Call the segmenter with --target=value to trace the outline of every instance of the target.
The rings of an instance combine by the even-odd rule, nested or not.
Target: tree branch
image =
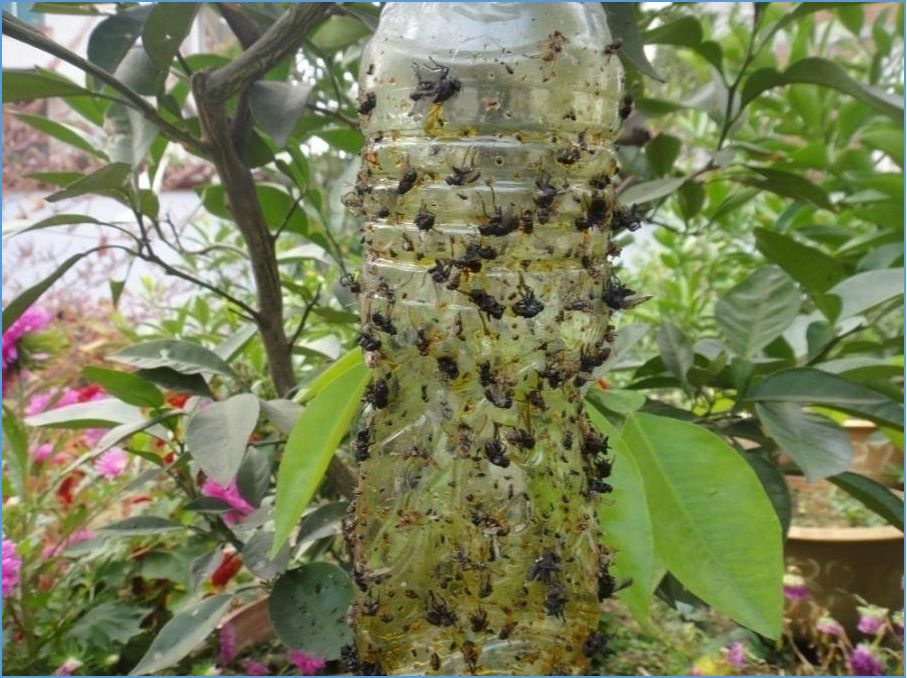
[[[263,75],[295,50],[304,35],[319,21],[331,11],[332,3],[306,3],[294,3],[254,44],[239,57],[210,73],[207,85],[207,97],[214,102],[224,102]]]
[[[261,24],[250,17],[242,10],[241,3],[237,2],[216,2],[216,6],[231,30],[240,43],[244,50],[248,49],[258,40],[262,37],[266,29]]]
[[[205,148],[187,132],[173,125],[161,118],[155,107],[134,90],[110,73],[48,38],[4,10],[2,16],[2,26],[3,34],[56,57],[95,77],[115,90],[126,99],[123,103],[139,111],[150,122],[160,129],[163,134],[172,140],[177,142],[194,154],[205,157],[207,153]]]

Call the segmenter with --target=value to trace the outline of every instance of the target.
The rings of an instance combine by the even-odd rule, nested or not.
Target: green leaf
[[[143,536],[160,534],[186,528],[183,524],[168,519],[155,516],[136,516],[102,527],[102,531],[115,536]]]
[[[291,431],[278,472],[275,505],[275,538],[272,555],[276,553],[287,539],[319,485],[333,455],[361,407],[360,401],[368,380],[368,371],[360,361],[325,386],[310,400]]]
[[[229,377],[236,377],[227,363],[212,351],[200,345],[186,341],[176,340],[154,340],[127,347],[109,356],[108,359],[142,369],[169,368],[184,375],[191,375],[204,373],[217,374]]]
[[[687,179],[686,177],[668,177],[634,184],[617,194],[622,204],[641,204],[653,201],[671,195],[685,183]]]
[[[287,143],[299,119],[306,112],[305,104],[314,86],[300,83],[295,85],[289,83],[260,80],[251,85],[249,96],[250,109],[256,122],[274,141],[278,148],[283,148]]]
[[[620,39],[622,43],[618,53],[623,65],[630,65],[638,71],[660,82],[664,81],[654,69],[645,54],[643,41],[636,23],[632,3],[616,2],[604,2],[603,6],[608,26],[612,39]]]
[[[756,228],[756,243],[758,248],[768,260],[777,265],[810,292],[817,293],[826,291],[836,282],[845,276],[847,271],[846,267],[834,258],[822,251],[800,243],[789,236],[762,228]]]
[[[784,451],[788,453],[810,482],[846,471],[852,463],[853,452],[849,437],[843,429],[830,419],[819,415],[804,412],[800,404],[788,402],[756,403],[756,412],[768,432]]]
[[[142,30],[142,44],[148,55],[155,64],[166,72],[169,68],[181,45],[189,33],[199,8],[199,2],[157,2],[153,7],[144,22]]]
[[[236,483],[239,494],[250,504],[254,507],[258,508],[270,487],[271,473],[271,462],[269,456],[257,447],[250,446],[246,452],[236,476]]]
[[[62,97],[78,95],[91,95],[90,91],[66,79],[42,71],[13,69],[2,69],[2,103],[8,103],[55,97]]]
[[[905,509],[904,502],[888,488],[869,478],[852,472],[847,472],[832,477],[828,480],[848,493],[900,531],[904,531],[904,519]]]
[[[118,425],[144,422],[145,418],[140,410],[119,400],[107,399],[74,404],[46,411],[26,418],[25,422],[28,426],[51,428],[77,429],[90,428],[111,428]]]
[[[61,225],[82,224],[80,223],[95,224],[103,224],[96,219],[87,215],[69,214],[58,214],[44,219],[19,229],[7,231],[3,232],[3,239],[9,238],[29,232],[53,227]]]
[[[818,207],[829,210],[833,209],[827,194],[823,189],[802,176],[791,172],[770,167],[764,167],[750,165],[746,166],[753,173],[742,175],[733,175],[731,178],[742,184],[775,193],[782,196],[811,203]]]
[[[112,642],[119,644],[124,644],[142,631],[141,622],[151,609],[136,607],[134,603],[110,602],[103,602],[88,609],[86,613],[76,621],[67,635],[77,641],[103,651],[110,651]]]
[[[164,403],[164,396],[153,384],[134,374],[92,366],[88,366],[83,369],[83,373],[86,378],[100,385],[109,393],[115,397],[131,405],[142,407],[160,408]]]
[[[186,445],[192,457],[206,474],[220,485],[226,486],[233,481],[241,465],[250,437],[254,430],[258,420],[260,408],[257,396],[246,393],[234,396],[224,401],[215,402],[202,409],[196,410],[189,418],[186,428]]]
[[[119,11],[115,14],[111,15],[96,25],[89,38],[87,46],[87,54],[88,60],[112,74],[116,71],[117,67],[140,35],[146,18],[154,7],[155,3],[145,5]]]
[[[905,138],[903,128],[896,127],[891,125],[884,125],[861,130],[860,139],[866,146],[886,153],[899,167],[904,168],[904,158]]]
[[[42,116],[23,113],[14,113],[15,117],[36,129],[46,134],[72,146],[104,160],[108,159],[106,154],[92,144],[86,139],[85,132]]]
[[[214,397],[205,380],[200,374],[183,374],[168,367],[159,367],[150,369],[137,369],[135,374],[162,387],[179,392],[208,397]]]
[[[842,66],[832,61],[816,57],[810,57],[795,62],[783,74],[771,68],[760,69],[748,77],[741,91],[741,108],[764,92],[772,88],[796,83],[813,84],[831,88],[853,97],[891,118],[896,122],[903,124],[904,108],[900,97],[858,82],[849,76]]]
[[[620,590],[616,595],[626,604],[638,622],[646,624],[654,584],[655,564],[655,550],[652,526],[642,478],[636,463],[620,434],[608,420],[595,410],[587,406],[586,411],[592,422],[608,439],[610,448],[615,452],[612,473],[609,481],[614,489],[607,497],[600,499],[599,520],[604,542],[615,553],[610,573],[619,580],[631,580],[631,586]]]
[[[780,525],[771,504],[754,472],[738,454],[718,436],[698,426],[674,419],[636,413],[627,418],[623,431],[623,439],[636,460],[642,476],[653,525],[656,553],[672,573],[693,593],[719,611],[730,616],[740,624],[768,637],[777,638],[781,633],[783,560]]]
[[[311,42],[318,50],[330,53],[344,49],[372,33],[370,29],[359,20],[351,16],[333,15],[320,24],[311,37]]]
[[[693,349],[689,341],[677,326],[669,322],[662,322],[657,331],[655,338],[663,361],[667,370],[682,383],[687,383],[687,374],[693,365],[694,359]]]
[[[220,620],[227,611],[233,599],[233,594],[222,594],[207,598],[186,608],[168,621],[158,634],[137,666],[131,671],[129,675],[139,675],[156,674],[180,661],[207,638],[214,630]]]
[[[339,149],[351,154],[358,154],[364,143],[364,139],[360,132],[354,129],[346,128],[319,129],[315,134],[333,148]]]
[[[325,562],[314,562],[288,572],[278,578],[268,602],[268,615],[272,625],[281,641],[289,647],[326,660],[339,659],[342,646],[352,643],[353,632],[346,623],[346,614],[353,597],[352,583],[346,573],[336,565]]]
[[[306,389],[297,396],[296,400],[304,403],[318,395],[322,390],[348,371],[354,369],[364,364],[364,360],[361,348],[356,348],[349,351],[335,361],[308,385]]]
[[[285,434],[289,434],[304,409],[298,404],[290,400],[276,399],[261,402],[262,411],[267,419],[280,431]]]
[[[37,299],[71,268],[84,257],[101,248],[97,248],[92,250],[74,255],[65,260],[60,266],[48,276],[31,287],[22,292],[5,307],[2,312],[2,331],[5,332]]]
[[[664,44],[685,47],[698,54],[716,68],[718,72],[722,72],[722,61],[723,57],[720,45],[713,41],[704,41],[702,26],[698,20],[690,16],[685,16],[670,22],[665,23],[644,33],[642,37],[646,44]]]
[[[68,185],[65,189],[52,194],[45,199],[49,202],[56,202],[66,199],[92,193],[105,194],[112,190],[121,188],[125,182],[131,171],[131,167],[128,163],[114,162],[91,174],[85,176]]]
[[[782,534],[787,535],[790,527],[792,516],[792,502],[788,485],[783,474],[776,465],[753,453],[742,453],[742,457],[751,467],[759,479],[774,509],[782,528]]]
[[[336,501],[321,505],[305,515],[300,522],[295,546],[301,546],[313,541],[338,534],[340,530],[338,525],[346,515],[349,505],[347,501]]]
[[[841,299],[841,308],[836,319],[840,321],[861,314],[881,304],[895,299],[904,295],[904,283],[905,269],[902,267],[867,271],[855,275],[840,282],[827,292]]]
[[[255,324],[250,322],[243,326],[232,335],[222,342],[214,351],[218,356],[228,363],[237,357],[242,351],[251,339],[258,333],[258,329]]]
[[[607,388],[603,390],[595,389],[589,391],[586,398],[594,406],[600,410],[604,409],[609,412],[623,416],[639,410],[645,405],[646,397],[642,392],[632,390]]]
[[[245,544],[242,551],[242,559],[247,568],[256,576],[265,579],[271,579],[285,572],[290,559],[290,550],[288,544],[273,558],[269,557],[269,551],[273,542],[273,533],[265,530],[257,530]]]
[[[715,305],[715,317],[719,327],[728,339],[733,349],[743,358],[751,357],[783,333],[791,324],[798,313],[801,305],[800,294],[789,277],[777,266],[767,266],[758,269],[745,280],[729,290]]]
[[[268,184],[258,183],[256,189],[266,222],[271,230],[275,230],[286,222],[285,230],[297,234],[310,237],[310,229],[308,219],[304,210],[299,206],[294,207],[294,200],[283,188]],[[210,213],[224,219],[233,220],[232,215],[227,205],[223,185],[214,185],[204,189],[202,196],[204,206]]]
[[[679,189],[677,193],[678,205],[682,216],[686,219],[690,219],[699,214],[705,202],[705,190],[700,182],[693,180],[687,180]]]
[[[670,173],[679,154],[682,147],[682,143],[680,139],[666,133],[661,133],[646,144],[644,148],[649,164],[656,176],[661,176]]]
[[[744,396],[744,400],[759,402],[791,402],[806,405],[824,405],[833,409],[863,417],[882,424],[887,424],[902,430],[904,419],[904,409],[902,405],[879,393],[835,375],[811,368],[795,368],[771,374],[751,388]]]

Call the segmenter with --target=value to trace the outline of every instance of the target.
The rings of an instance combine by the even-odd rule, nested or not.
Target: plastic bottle
[[[619,129],[620,65],[599,3],[389,3],[361,61],[360,112],[366,147],[356,189],[345,201],[362,214],[365,254],[361,280],[362,346],[372,372],[366,420],[353,445],[360,464],[360,485],[347,526],[360,591],[350,613],[357,630],[357,654],[347,652],[352,669],[368,674],[580,674],[598,646],[599,597],[611,587],[596,514],[600,494],[609,491],[606,443],[583,414],[582,393],[611,351],[610,309],[626,292],[609,275],[610,233],[626,215],[614,203],[611,179],[617,170],[612,143]]]

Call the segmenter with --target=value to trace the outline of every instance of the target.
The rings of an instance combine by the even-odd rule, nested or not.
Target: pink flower
[[[299,671],[301,675],[314,675],[325,666],[325,661],[311,656],[301,651],[293,650],[288,653],[288,657],[291,663],[295,665]]]
[[[57,392],[55,391],[48,392],[36,393],[30,398],[25,408],[25,415],[32,416],[38,414],[46,410],[51,401]]]
[[[868,606],[861,606],[857,608],[860,616],[857,628],[862,633],[868,635],[877,635],[884,627],[887,616],[888,610],[874,605]]]
[[[74,672],[82,666],[83,662],[77,659],[70,657],[61,664],[53,673],[54,676],[72,676]]]
[[[84,429],[82,436],[82,441],[86,447],[91,448],[95,447],[107,432],[107,429],[94,428],[92,429]]]
[[[2,550],[2,597],[8,597],[20,581],[20,573],[22,562],[22,558],[18,555],[16,544],[12,541],[3,537],[0,546],[0,550]]]
[[[67,548],[95,537],[96,533],[88,529],[84,529],[73,533],[64,539],[59,543],[55,545],[50,545],[44,548],[42,552],[42,559],[47,559],[57,555]]]
[[[235,630],[231,624],[226,624],[219,630],[219,651],[218,664],[223,667],[233,662],[237,653],[237,642]]]
[[[95,461],[93,467],[98,474],[108,479],[113,479],[118,477],[123,474],[128,464],[129,458],[127,453],[123,450],[119,448],[112,448],[99,456]]]
[[[18,350],[17,345],[19,341],[25,334],[38,332],[44,329],[52,318],[51,314],[32,307],[26,310],[2,335],[2,368],[4,372],[18,359]]]
[[[202,495],[220,500],[231,506],[233,510],[228,511],[223,515],[225,522],[232,525],[238,523],[255,510],[239,493],[235,480],[225,487],[210,479],[206,479],[201,489]]]
[[[42,462],[53,453],[53,444],[49,443],[44,443],[39,445],[29,445],[29,452],[34,460],[37,462]]]
[[[816,623],[816,630],[820,633],[836,637],[842,637],[844,634],[844,629],[836,620],[831,617],[826,615],[818,619]]]
[[[268,667],[257,661],[250,659],[246,659],[243,663],[244,674],[248,676],[268,676]]]
[[[852,675],[859,676],[881,676],[885,674],[881,663],[869,645],[861,643],[854,649],[849,658],[849,665]]]
[[[738,641],[731,644],[727,649],[727,660],[734,669],[739,671],[744,668],[746,662],[745,651],[745,647],[744,643]]]
[[[783,583],[783,592],[786,599],[793,602],[804,600],[809,597],[809,591],[805,580],[800,575],[792,573],[784,574]]]

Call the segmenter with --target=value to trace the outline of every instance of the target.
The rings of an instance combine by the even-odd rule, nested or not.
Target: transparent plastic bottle
[[[619,127],[620,67],[599,3],[389,3],[362,57],[360,107],[366,146],[356,188],[345,201],[362,214],[365,254],[361,280],[362,345],[372,374],[365,425],[353,445],[360,464],[360,483],[347,526],[360,591],[352,609],[359,655],[349,662],[362,673],[415,674],[581,674],[598,641],[599,591],[611,587],[597,519],[598,494],[608,491],[606,445],[583,413],[582,392],[611,352],[610,308],[616,292],[609,268],[610,233],[620,217],[610,182],[617,169],[612,145]]]

